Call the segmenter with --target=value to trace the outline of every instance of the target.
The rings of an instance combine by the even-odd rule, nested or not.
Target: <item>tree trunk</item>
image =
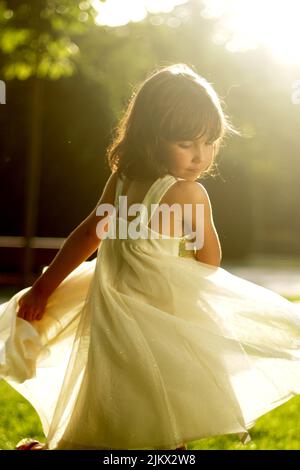
[[[32,238],[36,235],[38,211],[39,196],[41,173],[41,153],[42,131],[43,90],[43,81],[34,77],[33,79],[32,98],[31,117],[30,140],[26,173],[26,190],[25,213],[25,244],[23,270],[23,286],[26,287],[32,285],[34,279],[33,272],[34,250],[32,246]]]

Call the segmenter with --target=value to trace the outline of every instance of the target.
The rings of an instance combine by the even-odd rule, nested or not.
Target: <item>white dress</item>
[[[107,238],[101,241],[95,259],[83,263],[62,282],[50,297],[42,320],[30,322],[16,317],[18,299],[29,287],[20,291],[0,306],[0,376],[32,403],[41,420],[48,449],[173,449],[185,443],[206,437],[236,433],[244,443],[256,419],[300,393],[300,314],[295,305],[274,292],[234,275],[223,269],[197,261],[184,245],[184,238],[162,238]],[[151,204],[157,204],[166,192],[177,180],[173,175],[167,175],[156,180],[147,193],[143,203],[151,215]],[[122,181],[118,178],[115,205],[122,190]],[[144,215],[141,224],[149,235],[148,220]],[[124,219],[118,218],[118,226],[126,223]]]

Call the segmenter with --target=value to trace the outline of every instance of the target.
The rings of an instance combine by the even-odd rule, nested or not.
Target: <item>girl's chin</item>
[[[182,175],[171,172],[173,173],[170,173],[177,177],[182,178],[186,180],[193,181],[199,178],[200,178],[201,173],[200,172],[185,170],[187,171],[182,171],[183,174]]]
[[[193,180],[195,180],[199,178],[200,177],[200,173],[193,172],[189,172],[186,177],[186,179]]]

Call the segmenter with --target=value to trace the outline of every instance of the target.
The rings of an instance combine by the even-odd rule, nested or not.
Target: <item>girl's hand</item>
[[[46,295],[39,293],[33,286],[18,300],[19,309],[17,313],[17,317],[21,318],[28,321],[41,320],[44,314],[45,309],[48,299]]]

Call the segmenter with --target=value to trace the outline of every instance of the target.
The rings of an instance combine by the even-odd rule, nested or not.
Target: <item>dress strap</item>
[[[119,205],[119,195],[121,195],[123,188],[124,184],[124,180],[123,180],[118,176],[116,184],[115,196],[114,203],[115,208],[117,209]]]
[[[142,202],[143,209],[141,215],[141,221],[144,225],[148,226],[151,218],[151,204],[158,204],[164,195],[171,186],[179,180],[183,180],[183,178],[175,177],[172,175],[168,174],[163,177],[157,178],[148,190]],[[114,204],[116,211],[119,207],[119,197],[122,193],[124,182],[119,176],[116,184],[116,188]]]
[[[163,177],[157,179],[150,189],[146,195],[144,199],[143,204],[147,210],[147,211],[142,214],[142,222],[148,226],[152,215],[152,211],[154,212],[155,208],[152,208],[151,212],[151,204],[159,204],[164,195],[170,187],[174,184],[179,180],[183,180],[183,178],[175,177],[172,175],[168,174]]]
[[[169,175],[165,175],[165,177],[161,178],[157,178],[148,190],[142,202],[142,204],[146,205],[148,200],[150,199],[152,204],[153,194],[155,198],[155,196],[157,187],[161,187],[162,181],[167,177],[172,178],[176,178],[171,175],[167,174]],[[125,180],[123,180],[119,177],[118,176],[116,184],[115,195],[114,204],[115,208],[119,208],[119,198],[122,194],[123,189]],[[180,179],[182,178],[177,178]]]

